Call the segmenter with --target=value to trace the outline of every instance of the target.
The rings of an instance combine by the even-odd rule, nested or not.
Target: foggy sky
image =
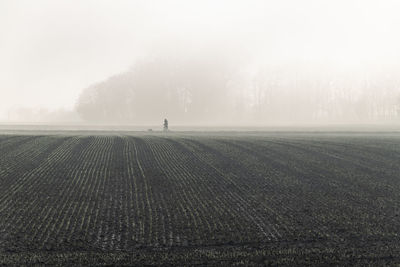
[[[373,77],[375,73],[389,73],[395,76],[400,74],[400,15],[400,2],[395,0],[349,0],[325,1],[321,0],[245,1],[110,1],[68,1],[40,0],[36,1],[0,0],[0,121],[13,120],[12,112],[21,108],[38,108],[57,111],[73,109],[82,90],[113,75],[127,71],[138,60],[160,53],[166,53],[173,57],[182,53],[201,54],[204,47],[212,47],[243,65],[243,72],[251,76],[262,66],[284,69],[296,68],[308,70],[316,75],[324,71],[343,73],[351,79],[359,74]],[[251,97],[251,92],[245,93],[245,97]],[[37,120],[33,117],[27,120]]]

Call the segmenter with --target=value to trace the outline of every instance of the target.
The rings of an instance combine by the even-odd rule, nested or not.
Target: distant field
[[[0,264],[134,264],[217,265],[236,264],[251,265],[278,264],[292,266],[296,264],[380,265],[400,263],[400,134],[266,133],[139,134],[131,135],[127,134],[116,135],[0,135]]]

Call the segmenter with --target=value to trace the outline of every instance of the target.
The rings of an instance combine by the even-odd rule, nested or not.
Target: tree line
[[[294,66],[260,66],[254,71],[246,71],[247,66],[233,63],[225,57],[214,56],[210,56],[174,58],[170,57],[156,57],[140,61],[127,71],[84,89],[76,105],[76,110],[83,119],[90,122],[148,124],[157,123],[165,117],[182,124],[223,123],[227,124],[244,123],[257,123],[261,124],[281,122],[369,122],[398,120],[400,116],[400,80],[394,71],[374,71],[340,72],[329,69],[306,69]]]

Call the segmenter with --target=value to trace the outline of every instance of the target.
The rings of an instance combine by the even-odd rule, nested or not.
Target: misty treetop
[[[211,118],[218,118],[225,111],[232,110],[229,93],[228,84],[233,71],[223,61],[214,63],[208,59],[200,59],[181,61],[169,61],[165,59],[158,59],[139,62],[127,72],[110,78],[102,82],[85,89],[81,95],[77,104],[77,110],[84,119],[89,121],[112,122],[132,122],[136,123],[151,122],[157,123],[164,117],[169,117],[176,121],[182,122],[201,121],[207,121]]]
[[[207,55],[185,56],[180,57],[160,56],[139,61],[128,71],[86,88],[80,96],[75,109],[84,120],[92,122],[148,124],[158,124],[162,118],[167,117],[176,123],[188,124],[195,123],[218,123],[229,124],[248,123],[314,122],[318,123],[331,122],[372,122],[397,120],[400,115],[400,79],[387,78],[388,72],[375,72],[374,77],[367,72],[350,75],[336,70],[324,69],[320,70],[291,67],[267,66],[258,67],[256,71],[248,71],[248,64],[235,62],[226,57],[211,53]]]

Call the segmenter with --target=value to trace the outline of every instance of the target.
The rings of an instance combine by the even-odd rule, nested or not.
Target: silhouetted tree
[[[159,58],[138,62],[130,71],[114,77],[85,89],[79,98],[76,108],[81,117],[87,121],[143,123],[155,123],[159,118],[160,114],[165,114],[176,121],[185,122],[211,122],[219,115],[229,113],[229,98],[228,83],[232,73],[232,67],[221,59],[216,63],[214,57],[194,57],[171,59]]]

